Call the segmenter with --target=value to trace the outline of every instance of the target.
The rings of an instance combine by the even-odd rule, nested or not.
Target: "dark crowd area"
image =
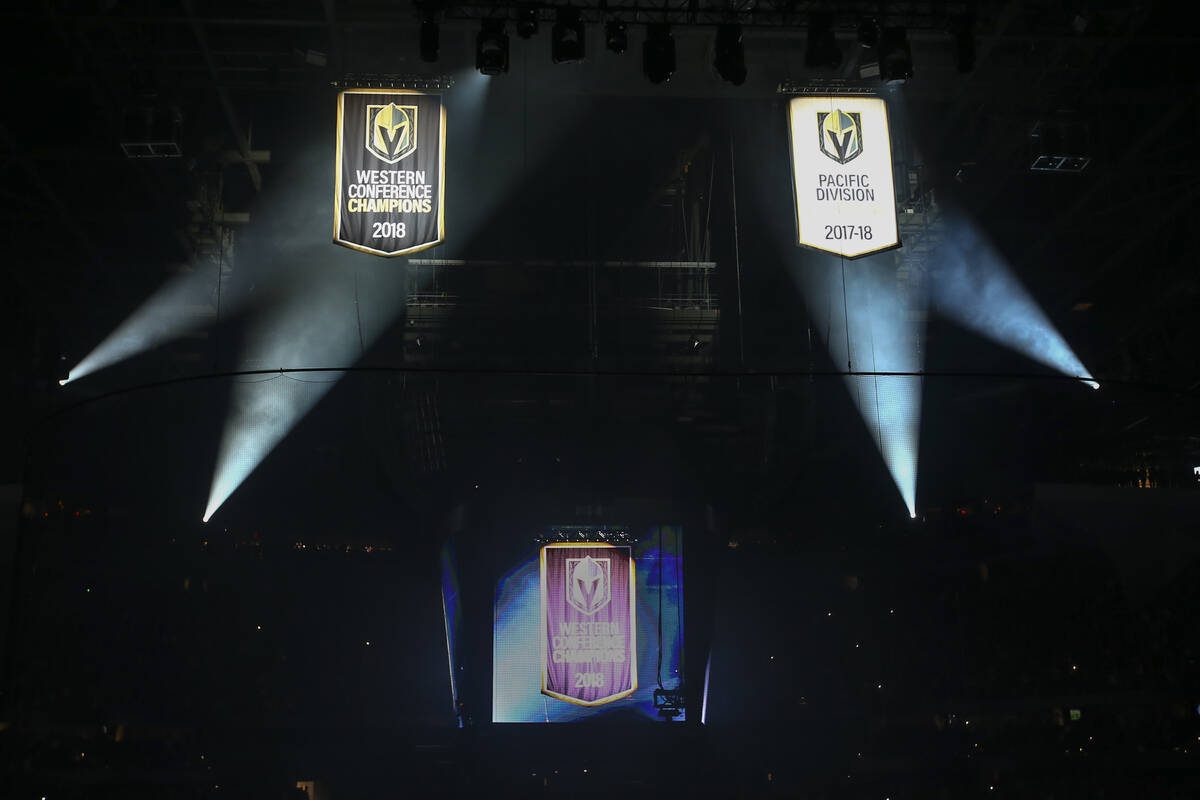
[[[434,573],[368,540],[287,542],[274,531],[224,531],[222,539],[182,539],[155,552],[161,568],[152,579],[83,559],[48,564],[33,601],[43,604],[28,644],[38,655],[24,674],[23,727],[1,731],[13,797],[302,797],[296,782],[315,781],[312,797],[598,795],[841,798],[1189,798],[1200,788],[1200,681],[1196,663],[1199,558],[1183,544],[1161,563],[1129,563],[1129,542],[1157,541],[1167,553],[1164,532],[1145,529],[1078,536],[1055,523],[1040,499],[992,499],[942,509],[892,530],[851,531],[821,547],[800,546],[784,531],[756,530],[720,537],[715,621],[703,712],[689,711],[689,722],[575,726],[570,739],[538,726],[489,726],[486,710],[459,730],[448,690],[397,686],[395,662],[436,670],[446,657]],[[65,510],[38,523],[41,535],[116,542],[120,531],[111,521],[97,530]],[[411,608],[402,627],[371,609],[381,605]],[[332,597],[355,614],[321,610]]]

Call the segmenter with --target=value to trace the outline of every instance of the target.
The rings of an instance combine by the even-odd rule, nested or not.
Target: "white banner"
[[[856,258],[900,246],[897,222],[889,126],[885,102],[877,97],[853,96],[805,97],[792,98],[789,105],[789,130],[798,244],[848,258]]]

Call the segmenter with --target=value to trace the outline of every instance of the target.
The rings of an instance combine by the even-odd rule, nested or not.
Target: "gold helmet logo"
[[[846,164],[862,153],[862,137],[861,114],[857,112],[846,112],[836,109],[831,112],[818,112],[817,117],[819,138],[821,152],[840,164]]]
[[[366,109],[366,149],[378,158],[387,163],[394,164],[415,152],[417,143],[417,106],[390,104],[384,105],[368,105]]]

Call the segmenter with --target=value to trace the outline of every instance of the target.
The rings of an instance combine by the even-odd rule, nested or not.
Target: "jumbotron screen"
[[[643,717],[657,720],[653,693],[659,686],[672,691],[682,684],[683,622],[682,545],[680,528],[662,525],[642,532],[599,533],[556,530],[498,581],[494,609],[493,646],[493,723],[538,723],[578,721],[602,717]]]

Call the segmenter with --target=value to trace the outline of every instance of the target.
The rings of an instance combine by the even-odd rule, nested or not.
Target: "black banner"
[[[405,255],[440,244],[445,236],[443,206],[446,118],[441,96],[400,89],[351,89],[339,93],[338,110],[334,243],[382,256]]]

